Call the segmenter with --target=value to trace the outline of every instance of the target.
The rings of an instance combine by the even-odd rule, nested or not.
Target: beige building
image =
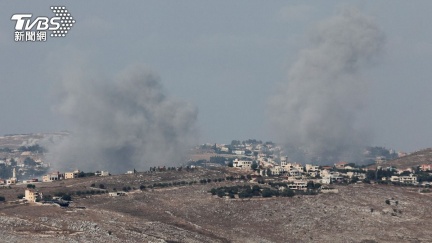
[[[42,178],[42,182],[50,182],[60,180],[62,179],[62,174],[58,173],[60,172],[54,172],[56,173],[51,173],[43,176]]]
[[[30,189],[26,189],[25,192],[24,200],[25,198],[28,201],[32,202],[36,202],[37,199],[42,199],[42,193],[37,192],[34,190]]]
[[[81,172],[78,170],[76,170],[72,172],[65,172],[65,174],[64,178],[66,179],[70,179],[77,178],[79,173]]]
[[[318,165],[306,164],[305,169],[307,172],[314,172],[319,171],[319,167]]]

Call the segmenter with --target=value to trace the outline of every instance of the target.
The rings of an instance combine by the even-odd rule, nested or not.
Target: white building
[[[417,176],[411,174],[408,176],[392,176],[390,179],[390,181],[395,182],[407,183],[412,184],[416,184],[417,182]]]
[[[245,151],[243,150],[233,150],[232,153],[238,155],[244,155],[245,153]]]
[[[293,184],[288,184],[288,188],[292,190],[306,190],[307,188],[307,182],[305,181],[297,180],[299,181],[294,181]]]
[[[270,172],[271,170],[272,175],[279,175],[284,173],[285,172],[286,172],[285,168],[281,166],[275,166],[271,168],[270,167]]]
[[[250,170],[252,163],[252,161],[240,160],[237,158],[233,161],[233,167],[249,168]]]
[[[229,152],[229,148],[224,146],[220,148],[220,151],[223,152]]]

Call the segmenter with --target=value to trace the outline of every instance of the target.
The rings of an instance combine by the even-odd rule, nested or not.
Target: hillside
[[[432,164],[432,148],[427,148],[429,149],[424,149],[396,159],[390,160],[382,164],[381,165],[381,166],[386,167],[393,166],[400,169],[404,169],[414,167],[423,164]],[[376,168],[376,165],[372,166]]]
[[[100,177],[81,178],[49,183],[37,183],[36,187],[45,194],[52,194],[59,191],[96,190],[91,184],[99,185],[103,184],[109,191],[129,185],[133,189],[126,196],[111,197],[107,194],[79,196],[74,196],[74,201],[68,209],[54,206],[22,205],[0,203],[0,232],[3,242],[83,242],[364,242],[432,242],[432,235],[428,232],[432,225],[428,215],[424,213],[432,203],[432,194],[419,194],[416,188],[365,184],[338,186],[339,194],[321,194],[314,196],[297,196],[290,198],[275,197],[269,198],[235,199],[219,198],[208,193],[211,188],[227,185],[242,185],[246,183],[241,181],[226,181],[203,184],[181,185],[164,188],[139,190],[134,188],[155,183],[219,178],[237,174],[240,170],[219,168],[214,170],[174,171]],[[12,200],[25,189],[25,185],[0,189],[0,194],[6,195],[7,200]],[[385,200],[392,198],[398,201],[398,205],[388,205]]]
[[[27,146],[31,145],[38,144],[42,145],[47,142],[53,142],[63,137],[68,135],[68,133],[66,132],[55,132],[51,133],[43,133],[21,134],[12,134],[1,136],[0,137],[0,148],[4,148],[6,147],[12,149],[16,149],[21,146]]]

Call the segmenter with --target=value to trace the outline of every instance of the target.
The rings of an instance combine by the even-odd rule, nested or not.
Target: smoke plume
[[[312,34],[309,46],[300,52],[298,59],[289,70],[287,82],[283,84],[279,91],[270,101],[271,116],[278,134],[282,135],[281,139],[287,146],[289,155],[302,162],[313,160],[318,163],[334,162],[338,160],[354,160],[368,143],[369,139],[368,132],[359,128],[357,121],[357,117],[365,105],[367,82],[363,80],[360,74],[361,69],[368,66],[381,50],[384,42],[384,35],[370,17],[360,14],[357,10],[349,9],[321,23]],[[303,156],[298,155],[300,150]]]
[[[74,73],[64,80],[56,92],[59,99],[56,110],[65,117],[71,128],[71,134],[60,143],[50,148],[52,154],[51,159],[59,169],[78,169],[86,171],[107,170],[116,173],[134,169],[143,170],[156,165],[172,165],[182,161],[185,150],[189,146],[195,143],[195,124],[197,116],[196,108],[186,103],[175,100],[166,96],[158,78],[154,73],[141,66],[136,66],[125,71],[115,80],[106,80],[97,76],[91,80]]]

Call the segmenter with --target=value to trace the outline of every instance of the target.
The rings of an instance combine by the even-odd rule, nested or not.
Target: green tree
[[[253,170],[257,170],[258,168],[258,163],[255,161],[254,160],[251,166],[252,171]]]
[[[261,190],[260,186],[256,185],[255,184],[252,188],[252,194],[255,196],[259,196],[260,192],[260,188]]]
[[[210,191],[212,195],[216,195],[217,191],[215,188],[212,188]]]
[[[273,196],[273,192],[268,188],[265,188],[262,192],[262,197],[271,197]]]
[[[5,197],[4,196],[0,196],[0,202],[1,202],[5,201]]]
[[[353,178],[352,176],[350,183],[355,183],[359,181],[359,178],[355,176]]]
[[[271,176],[272,174],[270,168],[268,168],[266,172],[267,176]]]
[[[30,189],[34,189],[37,187],[33,184],[27,184],[27,188]]]
[[[37,165],[35,161],[31,158],[30,157],[26,157],[24,161],[24,165],[29,166],[35,166]]]
[[[11,157],[10,162],[11,166],[13,167],[17,166],[17,162],[12,158]]]
[[[289,189],[284,189],[286,190],[282,191],[281,196],[284,197],[293,197],[295,194],[293,190]]]

